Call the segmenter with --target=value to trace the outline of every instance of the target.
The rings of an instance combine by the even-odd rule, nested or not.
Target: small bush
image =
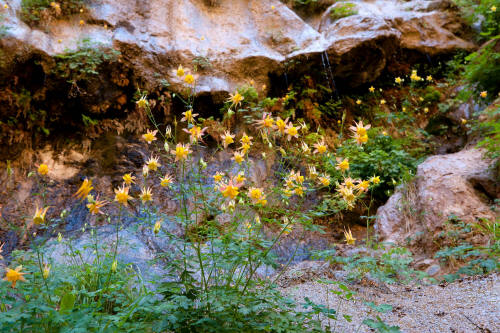
[[[58,2],[47,0],[23,0],[21,6],[21,17],[24,22],[33,25],[37,25],[46,20],[61,17],[66,17],[77,13],[85,7],[86,0],[67,0]]]
[[[332,20],[337,20],[346,17],[350,16],[355,15],[359,12],[355,9],[355,4],[351,3],[342,3],[332,8],[330,12],[330,16]]]

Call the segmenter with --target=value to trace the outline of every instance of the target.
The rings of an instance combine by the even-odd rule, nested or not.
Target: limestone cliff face
[[[387,62],[400,49],[416,51],[434,56],[458,49],[469,49],[475,46],[461,37],[463,27],[455,11],[447,1],[432,1],[416,0],[405,2],[393,0],[354,1],[354,15],[333,20],[331,14],[339,4],[334,4],[315,16],[301,18],[290,8],[278,0],[153,0],[149,1],[109,0],[90,1],[82,13],[63,18],[54,17],[33,27],[20,19],[21,0],[8,0],[9,8],[4,11],[7,34],[0,41],[4,56],[2,72],[9,73],[33,57],[48,59],[76,47],[78,42],[85,38],[119,50],[123,56],[121,60],[130,70],[130,79],[148,90],[159,84],[159,77],[168,81],[174,91],[182,88],[173,71],[179,64],[190,65],[197,59],[210,64],[202,67],[198,73],[198,92],[222,96],[253,79],[259,87],[265,84],[269,87],[269,73],[281,74],[286,70],[299,71],[321,64],[321,56],[328,56],[333,76],[355,86],[375,80],[386,66]]]

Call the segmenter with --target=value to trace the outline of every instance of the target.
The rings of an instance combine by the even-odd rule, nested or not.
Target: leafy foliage
[[[330,12],[330,16],[332,20],[337,20],[339,19],[357,14],[357,10],[355,9],[356,5],[352,3],[347,2],[343,3],[344,2],[340,3],[336,6],[332,8]]]
[[[43,21],[58,17],[65,17],[77,13],[84,8],[87,1],[85,0],[67,0],[56,2],[49,0],[22,0],[21,7],[21,18],[27,23],[33,25],[38,25]]]

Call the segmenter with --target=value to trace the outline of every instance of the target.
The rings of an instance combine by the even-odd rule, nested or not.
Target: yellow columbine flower
[[[238,152],[234,152],[233,158],[232,158],[236,163],[240,164],[242,163],[244,159],[244,155],[243,154]]]
[[[270,129],[274,127],[274,119],[272,118],[270,113],[266,113],[264,112],[262,117],[263,118],[254,122],[258,125],[257,128],[257,129],[261,129],[263,128]]]
[[[49,277],[50,273],[51,265],[50,265],[46,263],[45,262],[42,272],[43,277],[45,280]]]
[[[300,126],[295,126],[291,123],[286,126],[285,132],[287,135],[287,140],[290,141],[292,137],[297,138],[298,138],[298,131],[300,128]]]
[[[82,184],[78,190],[74,195],[75,196],[78,198],[82,199],[82,200],[87,197],[90,192],[93,188],[92,185],[92,181],[85,178]]]
[[[386,104],[386,100],[384,99],[383,98],[380,102],[381,106],[382,105]]]
[[[366,180],[365,180],[361,182],[357,185],[357,188],[362,191],[363,191],[363,192],[368,190],[370,185],[370,182]]]
[[[195,79],[193,75],[191,74],[187,74],[184,79],[184,80],[186,83],[191,85],[192,84],[195,82]]]
[[[237,183],[244,183],[244,182],[246,179],[243,172],[239,172],[235,179]]]
[[[3,280],[13,283],[11,285],[12,289],[13,288],[17,287],[16,286],[17,281],[26,281],[23,275],[28,273],[21,272],[22,268],[23,268],[21,264],[20,266],[18,266],[13,270],[9,268],[6,268],[6,274]]]
[[[229,144],[230,144],[234,143],[234,139],[235,135],[232,135],[229,131],[225,131],[224,135],[221,136],[222,140],[223,140],[223,144],[224,148],[227,148]]]
[[[218,183],[216,182],[221,182],[223,178],[224,174],[220,172],[217,172],[213,177],[215,182]]]
[[[308,169],[309,177],[313,180],[317,178],[318,177],[318,173],[315,167],[316,166],[309,166]]]
[[[156,140],[156,136],[157,130],[152,131],[148,129],[146,133],[142,135],[143,139],[149,144],[154,141]]]
[[[467,122],[467,119],[461,118],[461,122],[464,126]]]
[[[376,89],[372,86],[370,87],[369,87],[368,91],[369,89],[369,92],[373,93],[375,90]]]
[[[117,260],[114,260],[112,263],[111,267],[111,271],[116,272],[118,263]]]
[[[33,217],[33,221],[36,225],[41,224],[43,224],[45,221],[45,216],[49,207],[42,208],[38,208],[38,206],[37,206],[35,214]]]
[[[241,143],[246,144],[251,144],[251,139],[252,141],[253,137],[249,137],[246,133],[243,133],[243,135],[241,139],[240,140]]]
[[[306,189],[302,186],[297,186],[293,189],[293,193],[299,196],[303,196],[304,194],[304,189]]]
[[[349,163],[348,159],[344,159],[337,164],[336,169],[341,170],[343,172],[348,170],[349,168]]]
[[[162,178],[160,180],[160,185],[163,187],[169,186],[173,181],[173,178],[168,174],[167,174]]]
[[[493,6],[489,9],[493,12],[496,12],[497,7],[495,6]]]
[[[356,142],[361,145],[365,143],[367,143],[368,139],[368,135],[363,135],[355,134],[354,139],[355,137]]]
[[[122,187],[114,190],[115,192],[115,201],[116,201],[120,204],[127,206],[129,200],[132,200],[132,198],[128,193],[130,188],[123,186]]]
[[[149,201],[152,201],[152,192],[150,188],[146,188],[144,186],[139,197],[143,203],[145,203]]]
[[[286,133],[285,132],[286,127],[286,123],[288,120],[288,118],[284,120],[283,120],[279,117],[277,117],[276,122],[276,129],[282,134]]]
[[[318,178],[322,185],[325,186],[329,186],[331,181],[329,176],[325,174],[324,174]]]
[[[429,108],[427,107],[424,108],[424,113],[428,113],[429,112]]]
[[[155,171],[161,166],[158,160],[158,157],[155,157],[151,156],[148,161],[146,161],[147,168],[152,171]]]
[[[240,151],[241,150],[243,154],[247,154],[251,147],[249,144],[245,143],[240,147]]]
[[[193,119],[199,114],[193,114],[193,110],[191,109],[182,113],[182,115],[185,117],[181,118],[181,119],[182,122],[187,121],[185,122],[191,123],[195,120]]]
[[[258,188],[252,187],[248,190],[248,195],[254,204],[260,204],[265,205],[267,202],[263,193],[263,189],[262,188]]]
[[[229,96],[231,97],[227,101],[232,103],[232,105],[237,106],[244,100],[244,98],[239,92],[235,91],[235,93]]]
[[[102,211],[101,213],[100,208],[104,207],[107,203],[107,202],[103,200],[101,201],[96,198],[96,200],[92,200],[91,202],[87,204],[87,208],[88,208],[90,213],[94,215],[98,214],[102,214]]]
[[[483,91],[480,93],[480,97],[485,98],[487,97],[487,91]]]
[[[352,188],[348,188],[343,186],[340,186],[338,190],[340,193],[343,199],[347,204],[349,209],[351,209],[354,207],[354,203],[356,199],[356,197],[354,193]]]
[[[221,186],[220,189],[219,189],[223,196],[229,198],[234,199],[239,193],[239,189],[237,186],[233,185],[232,181],[230,181],[229,184]]]
[[[429,74],[426,78],[426,80],[430,82],[433,81],[433,77],[430,75]]]
[[[147,105],[148,107],[148,99],[147,101],[146,96],[142,96],[139,100],[136,101],[136,105],[140,108],[142,109],[146,107]]]
[[[395,79],[395,83],[400,84],[402,81],[403,80],[399,77],[396,77]]]
[[[373,176],[370,180],[374,185],[375,183],[375,185],[380,183],[380,177],[378,176]]]
[[[48,174],[49,170],[48,166],[45,164],[40,164],[37,170],[40,175],[44,176]]]
[[[344,229],[344,234],[346,243],[349,245],[354,245],[356,240],[352,235],[350,228],[349,227],[348,231]]]
[[[361,105],[362,103],[363,102],[359,99],[357,99],[356,102],[357,105]]]
[[[80,20],[79,23],[80,25],[84,25],[85,24],[84,20]]]
[[[364,126],[362,121],[357,122],[359,123],[354,122],[354,125],[356,126],[350,126],[349,129],[355,134],[359,134],[357,135],[361,136],[367,135],[367,130],[371,128],[371,125],[369,124],[365,125]]]
[[[313,145],[315,149],[314,152],[316,154],[324,154],[327,150],[326,142],[325,144],[323,137],[322,140],[320,142],[316,143]]]
[[[125,174],[122,178],[124,182],[126,185],[130,185],[135,182],[135,178],[137,177],[132,176],[131,173],[126,173],[128,174]]]
[[[179,77],[183,77],[185,75],[185,71],[183,67],[181,66],[183,65],[179,65],[177,70],[176,71],[176,75]]]
[[[175,161],[182,161],[186,160],[188,156],[191,152],[189,144],[183,145],[185,144],[178,143],[175,150],[171,150],[171,153],[176,156]]]
[[[159,232],[161,228],[161,220],[160,220],[156,222],[153,229],[154,234],[157,235]]]
[[[195,143],[196,142],[201,139],[204,133],[204,131],[208,128],[206,127],[202,129],[198,126],[194,126],[189,129],[184,129],[185,132],[190,133],[190,136],[191,142]]]

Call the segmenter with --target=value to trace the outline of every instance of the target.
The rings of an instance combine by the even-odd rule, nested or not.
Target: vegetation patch
[[[49,22],[54,19],[63,18],[79,13],[84,13],[87,0],[66,0],[58,2],[47,0],[22,0],[21,7],[21,19],[28,24],[35,26]]]

